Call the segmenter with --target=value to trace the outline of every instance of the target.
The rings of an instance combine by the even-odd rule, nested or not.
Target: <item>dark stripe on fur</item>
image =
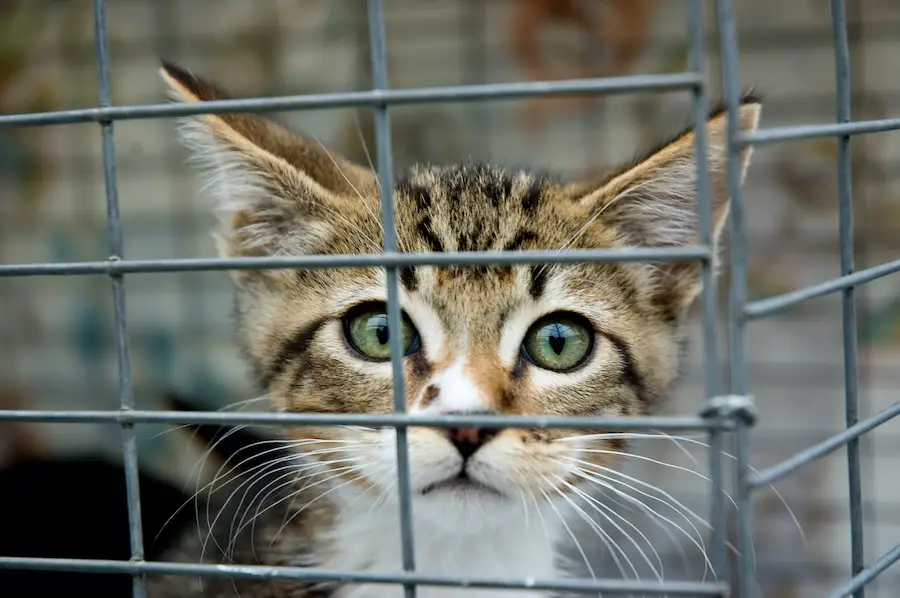
[[[416,291],[418,287],[418,281],[414,269],[408,266],[399,269],[399,279],[401,283],[407,291],[412,292]]]
[[[522,208],[527,214],[535,211],[540,203],[542,192],[542,185],[540,181],[536,181],[531,184],[522,197]]]
[[[414,199],[419,210],[424,211],[430,208],[432,202],[432,198],[429,190],[424,186],[413,184],[408,181],[400,181],[397,185],[397,191],[408,195]]]
[[[533,265],[530,270],[530,276],[531,278],[528,290],[533,299],[537,299],[541,297],[545,289],[548,276],[547,267],[544,265]]]
[[[620,376],[619,383],[632,388],[640,401],[646,405],[648,401],[645,387],[636,367],[634,358],[630,349],[624,341],[616,335],[605,333],[605,336],[612,342],[619,354],[622,360],[622,369]]]
[[[518,233],[514,239],[504,247],[504,250],[509,251],[519,250],[523,249],[525,244],[538,238],[535,232],[528,230],[523,230],[518,232]]]
[[[431,227],[431,222],[430,218],[426,217],[421,220],[417,226],[419,234],[433,252],[442,252],[445,251],[441,242],[434,233]]]
[[[291,339],[285,342],[269,365],[268,370],[264,375],[262,381],[266,388],[270,386],[274,379],[284,372],[289,362],[302,357],[308,349],[311,341],[315,334],[324,322],[324,319],[315,322],[308,326],[296,332]]]

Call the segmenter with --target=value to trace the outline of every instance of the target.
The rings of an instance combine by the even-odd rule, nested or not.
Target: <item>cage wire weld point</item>
[[[753,397],[749,395],[722,395],[710,398],[699,413],[700,417],[707,419],[716,419],[724,421],[741,421],[747,426],[753,426],[758,421],[759,411]]]

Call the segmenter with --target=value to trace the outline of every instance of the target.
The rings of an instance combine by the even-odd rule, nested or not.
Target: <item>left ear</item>
[[[589,217],[596,217],[604,225],[614,230],[621,245],[632,246],[672,247],[699,244],[700,234],[695,135],[692,127],[632,166],[594,186],[578,185],[569,188]],[[728,213],[729,197],[727,169],[727,114],[722,110],[716,110],[706,123],[714,250]],[[686,310],[700,291],[700,268],[698,263],[672,263],[655,264],[653,269],[659,289],[678,311]],[[758,126],[761,104],[757,98],[743,98],[739,109],[740,129],[744,132],[754,131]],[[752,150],[751,146],[745,146],[740,153],[740,176],[743,183]]]

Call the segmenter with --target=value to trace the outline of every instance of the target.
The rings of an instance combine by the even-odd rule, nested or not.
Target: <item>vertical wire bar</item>
[[[381,189],[381,214],[384,233],[384,253],[397,253],[397,234],[394,210],[393,187],[393,163],[390,121],[387,104],[376,105],[374,118],[378,168],[378,178]],[[393,378],[394,413],[406,413],[406,401],[404,383],[404,359],[401,329],[402,324],[399,296],[397,267],[386,267],[389,344]],[[398,475],[398,484],[402,562],[404,571],[412,573],[415,569],[415,559],[407,434],[407,428],[395,428]],[[388,89],[388,82],[385,33],[382,0],[368,0],[369,34],[372,65],[373,88],[377,90]],[[405,597],[415,598],[417,587],[413,584],[404,584]]]
[[[743,312],[747,299],[746,281],[747,267],[744,208],[741,195],[741,178],[740,174],[741,148],[737,142],[740,131],[740,88],[738,44],[733,4],[732,0],[716,0],[717,18],[720,39],[722,87],[727,109],[727,171],[731,210],[731,277],[729,311],[729,347],[728,390],[733,395],[746,395],[747,383],[744,345],[745,323]],[[752,598],[757,592],[751,575],[755,570],[755,556],[751,539],[752,523],[749,476],[747,457],[749,437],[748,422],[739,416],[735,424],[736,463],[735,480],[737,496],[739,549],[741,556],[738,568],[738,594],[743,598]]]
[[[837,137],[838,147],[837,180],[839,203],[840,269],[842,276],[854,272],[854,243],[850,137],[845,135]],[[854,286],[842,291],[842,327],[844,362],[845,414],[847,428],[858,422],[858,348],[856,328],[857,317]],[[830,0],[830,6],[835,57],[836,99],[836,120],[840,123],[850,122],[851,116],[849,44],[844,0]],[[860,453],[859,438],[847,442],[851,552],[851,576],[857,575],[864,567],[864,541],[862,521]],[[863,598],[865,590],[861,587],[853,594],[854,598]]]
[[[700,233],[700,244],[709,247],[713,244],[712,223],[712,199],[708,160],[708,142],[706,122],[708,117],[708,93],[706,83],[693,88],[692,105],[694,122]],[[722,472],[722,431],[714,428],[709,435],[710,454],[709,459],[711,485],[710,520],[713,526],[712,554],[710,559],[716,580],[724,578],[724,569],[726,558],[724,502]],[[701,298],[705,389],[707,401],[719,394],[716,292],[712,261],[703,261],[702,266],[702,293]],[[707,54],[704,32],[703,0],[691,0],[689,14],[690,70],[702,77],[705,73]]]
[[[123,255],[123,242],[117,185],[114,128],[112,121],[101,121],[102,155],[107,209],[107,222],[110,259],[121,259]],[[122,423],[124,465],[130,535],[131,561],[143,561],[144,555],[139,486],[137,447],[134,424]],[[111,277],[115,316],[115,324],[119,382],[120,408],[125,411],[134,409],[134,395],[131,377],[130,350],[128,345],[124,276],[114,273]],[[106,0],[93,0],[94,23],[99,85],[99,105],[108,108],[111,104],[110,58],[107,34]],[[142,574],[134,574],[133,579],[133,598],[143,598],[147,596],[145,578]]]
[[[463,38],[467,40],[463,45],[463,59],[464,79],[469,84],[485,84],[488,79],[487,8],[483,0],[468,0],[460,6],[461,16],[461,33]],[[490,148],[491,133],[490,104],[483,102],[473,102],[468,109],[473,127],[470,128],[467,141],[476,140],[481,144],[478,151],[485,160],[491,155]]]

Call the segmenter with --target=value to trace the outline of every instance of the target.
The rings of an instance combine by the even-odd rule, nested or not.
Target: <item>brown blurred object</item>
[[[0,421],[0,468],[18,460],[43,457],[45,452],[34,425],[28,422]],[[0,410],[18,410],[27,408],[27,402],[23,393],[17,390],[9,388],[0,388]]]
[[[652,20],[657,4],[656,0],[604,0],[597,11],[588,11],[580,0],[519,0],[513,17],[510,34],[514,54],[533,80],[545,81],[572,78],[588,78],[623,75],[630,71],[646,46],[651,30]],[[603,61],[593,61],[588,65],[577,65],[568,73],[547,67],[542,57],[539,40],[540,32],[556,21],[566,22],[584,34],[592,47],[603,52]],[[573,97],[535,98],[526,102],[523,123],[527,133],[537,132],[548,110],[585,108],[601,99],[596,96],[577,96]]]

